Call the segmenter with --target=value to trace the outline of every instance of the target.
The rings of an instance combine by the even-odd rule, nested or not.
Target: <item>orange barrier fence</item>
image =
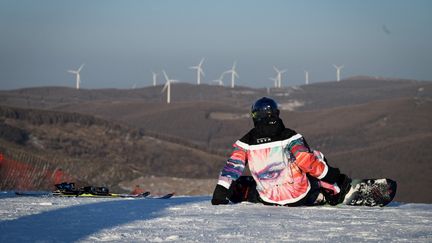
[[[55,162],[44,159],[19,150],[13,150],[4,148],[0,146],[0,190],[20,190],[24,191],[41,190],[52,190],[56,184],[66,181],[73,181],[73,178],[65,173],[61,168],[57,167]]]

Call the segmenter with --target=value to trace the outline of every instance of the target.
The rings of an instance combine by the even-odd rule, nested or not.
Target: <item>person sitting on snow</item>
[[[268,205],[301,206],[317,205],[327,203],[335,205],[343,201],[345,194],[349,191],[351,179],[347,176],[341,173],[339,169],[331,167],[321,153],[310,148],[303,136],[284,126],[283,122],[279,117],[280,112],[276,102],[272,99],[264,97],[259,99],[252,105],[251,114],[255,127],[233,145],[234,149],[220,173],[218,182],[215,188],[211,202],[213,205],[228,204],[230,200],[234,202],[248,201],[253,202],[258,202]],[[252,177],[241,176],[247,165]]]

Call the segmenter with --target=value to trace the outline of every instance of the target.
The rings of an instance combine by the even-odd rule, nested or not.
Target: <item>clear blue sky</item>
[[[149,86],[152,82],[152,71],[159,72],[164,69],[172,78],[191,83],[196,82],[196,73],[188,67],[196,65],[202,57],[206,58],[203,66],[205,74],[204,82],[216,79],[221,73],[232,66],[233,61],[238,61],[239,85],[258,87],[273,86],[269,78],[276,76],[272,66],[288,70],[283,77],[283,86],[304,83],[304,70],[308,70],[311,82],[335,80],[335,70],[332,64],[345,65],[341,78],[357,75],[363,75],[432,80],[432,1],[376,0],[353,1],[331,0],[326,1],[252,0],[142,0],[138,1],[82,0],[0,0],[0,89],[10,89],[34,86],[74,86],[75,75],[65,72],[69,69],[77,69],[82,63],[86,64],[81,73],[82,88],[130,88],[136,83],[137,87]],[[228,76],[224,80],[228,85]]]

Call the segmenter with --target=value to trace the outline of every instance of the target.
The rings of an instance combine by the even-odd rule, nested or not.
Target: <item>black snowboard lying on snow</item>
[[[383,178],[385,179],[353,179],[351,183],[351,187],[350,191],[346,195],[343,204],[354,206],[369,206],[373,207],[376,206],[385,206],[392,201],[396,194],[397,187],[397,183],[393,180]]]

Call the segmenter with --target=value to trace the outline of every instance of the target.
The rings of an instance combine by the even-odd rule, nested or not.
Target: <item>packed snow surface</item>
[[[432,204],[393,203],[386,207],[363,207],[343,206],[299,207],[295,208],[268,206],[246,203],[218,206],[211,206],[209,196],[193,197],[174,197],[166,200],[158,199],[70,198],[42,196],[35,197],[25,196],[18,196],[10,192],[2,192],[0,196],[0,242],[283,242],[287,241],[342,242],[385,242],[394,241],[417,242],[432,242]]]

